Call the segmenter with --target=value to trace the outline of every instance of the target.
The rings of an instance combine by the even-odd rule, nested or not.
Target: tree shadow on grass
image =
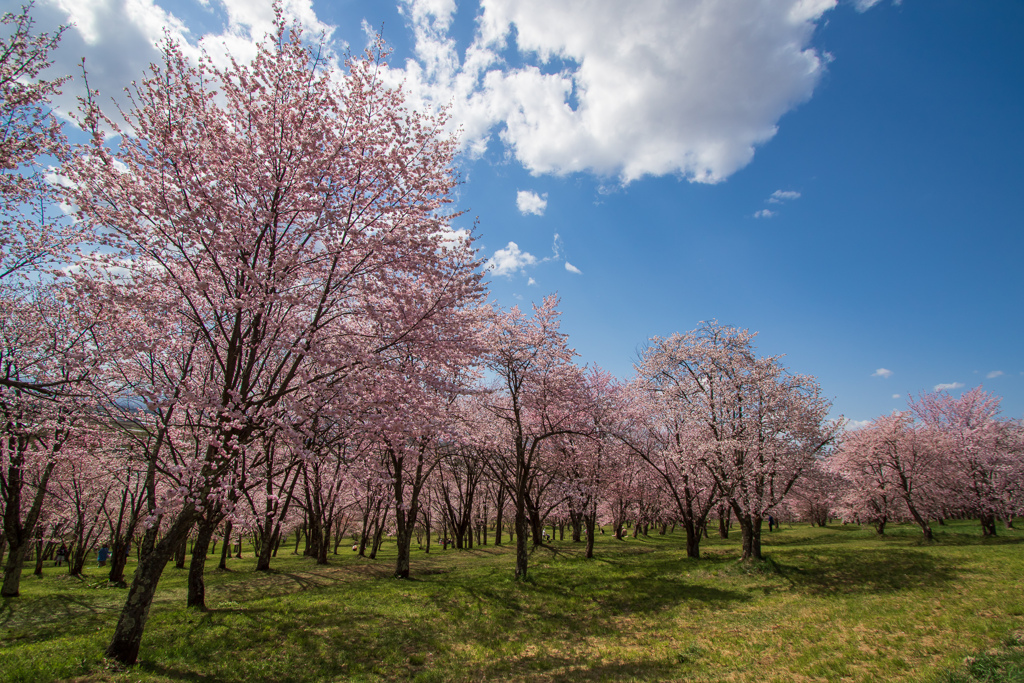
[[[878,550],[845,551],[830,549],[827,555],[819,555],[803,566],[788,565],[772,560],[776,573],[788,581],[797,590],[811,594],[884,594],[920,588],[942,588],[959,581],[959,568],[954,564],[943,560],[928,552],[902,548],[883,548]]]
[[[23,597],[12,600],[5,600],[0,608],[0,629],[6,631],[3,637],[4,642],[22,644],[45,641],[72,633],[85,633],[94,631],[98,623],[105,624],[112,614],[116,614],[121,608],[121,600],[111,601],[102,597],[92,600],[84,596],[61,594]]]

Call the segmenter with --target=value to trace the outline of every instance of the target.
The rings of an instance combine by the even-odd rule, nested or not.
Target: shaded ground
[[[906,526],[881,539],[856,527],[787,527],[764,538],[769,561],[752,567],[738,562],[738,539],[704,541],[702,560],[687,560],[682,534],[616,541],[599,535],[595,560],[582,559],[582,546],[560,541],[533,552],[529,582],[511,581],[514,558],[509,547],[413,554],[413,581],[391,579],[393,546],[387,545],[377,562],[342,553],[324,568],[296,555],[281,554],[270,573],[254,573],[251,558],[231,561],[232,571],[207,573],[208,612],[184,609],[184,571],[168,568],[144,638],[140,663],[127,673],[114,670],[100,658],[126,592],[106,587],[97,575],[80,582],[49,569],[42,579],[26,577],[23,597],[0,604],[0,679],[18,681],[78,680],[83,681],[464,681],[487,680],[546,681],[783,681],[818,680],[885,681],[956,680],[965,659],[995,647],[1024,624],[1024,534],[1013,530],[994,542],[983,541],[969,523],[940,528],[938,543],[925,544]]]

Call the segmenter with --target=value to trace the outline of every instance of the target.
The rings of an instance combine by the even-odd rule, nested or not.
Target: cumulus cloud
[[[398,0],[412,34],[413,58],[379,73],[389,83],[404,85],[411,107],[449,106],[451,130],[461,129],[464,152],[477,157],[500,141],[508,153],[534,174],[588,172],[627,183],[645,176],[673,174],[697,182],[719,182],[749,163],[757,147],[774,137],[781,116],[812,96],[829,58],[811,45],[815,30],[838,0],[690,0],[686,2],[624,3],[619,0],[551,2],[547,0],[481,0],[458,7],[455,0]],[[217,61],[227,52],[244,62],[254,54],[254,44],[271,26],[273,12],[270,0],[200,0],[220,25],[211,34],[198,35],[175,14],[150,0],[42,0],[36,11],[40,29],[74,21],[57,54],[53,74],[75,73],[78,56],[87,57],[93,86],[114,97],[159,56],[155,47],[166,31],[192,54],[205,46]],[[284,0],[285,16],[302,20],[310,36],[334,30],[318,18],[311,0]],[[449,34],[457,13],[476,13],[476,29],[465,50]],[[63,109],[74,108],[75,88],[67,88]],[[858,0],[858,9],[874,3]]]
[[[567,261],[566,261],[564,265],[566,271],[575,274],[582,274],[581,270]]]
[[[547,204],[547,194],[539,195],[532,191],[518,191],[516,201],[518,210],[524,215],[531,214],[540,216],[544,214]]]
[[[537,258],[531,254],[521,250],[515,242],[510,241],[505,248],[497,250],[487,263],[485,267],[496,275],[511,276],[526,267],[537,263]]]
[[[528,280],[527,285],[530,286],[534,286],[537,284],[536,280],[532,277],[531,276]]]
[[[201,0],[201,4],[209,10],[216,8],[225,18],[218,31],[200,35],[193,32],[179,17],[150,0],[42,0],[33,10],[37,30],[46,31],[62,24],[72,26],[63,35],[60,48],[50,55],[55,62],[43,75],[47,77],[80,73],[79,60],[85,57],[90,87],[100,93],[100,105],[107,108],[111,100],[125,104],[123,89],[136,80],[140,80],[151,64],[162,62],[159,46],[166,37],[178,42],[186,56],[194,60],[205,48],[216,65],[228,67],[231,57],[246,63],[256,55],[256,43],[273,29],[273,3],[247,0]],[[331,36],[333,27],[320,21],[312,7],[312,0],[282,0],[282,10],[286,21],[300,20],[310,36]],[[64,87],[64,93],[54,101],[55,109],[64,115],[77,109],[77,96],[84,92],[80,82]],[[111,107],[109,112],[117,120],[115,108]]]
[[[871,375],[874,377],[881,377],[886,379],[890,377],[894,374],[893,371],[889,370],[885,368],[879,368]]]
[[[991,379],[1004,375],[1004,372],[1000,370],[995,370],[990,372],[985,376],[989,379]]]
[[[753,216],[755,218],[770,218],[777,214],[769,209],[763,209],[754,213]]]
[[[464,143],[472,155],[485,152],[495,132],[514,157],[533,174],[591,172],[628,182],[647,175],[675,174],[699,182],[718,182],[749,163],[756,147],[774,137],[780,117],[811,96],[824,71],[825,57],[809,44],[819,21],[837,0],[777,0],[773,2],[698,0],[682,3],[624,3],[619,0],[553,3],[548,0],[481,0],[475,37],[461,57],[447,32],[455,4],[439,0],[404,0],[414,30],[417,58],[402,69],[408,92],[427,101],[451,104],[453,124],[462,125]]]
[[[766,200],[770,203],[780,203],[797,199],[801,197],[801,193],[796,191],[789,191],[777,190]]]
[[[899,399],[901,398],[901,394],[895,393],[892,396],[893,399]]]
[[[957,382],[953,382],[951,383],[941,383],[934,386],[934,391],[945,391],[962,388],[965,386],[963,383]]]
[[[848,431],[853,431],[861,429],[871,424],[872,420],[848,420],[845,426]]]

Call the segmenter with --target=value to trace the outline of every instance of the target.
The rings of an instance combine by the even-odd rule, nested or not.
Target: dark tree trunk
[[[187,536],[182,538],[178,546],[174,551],[175,565],[175,569],[183,569],[185,566],[185,562],[187,551]]]
[[[42,577],[43,561],[44,552],[43,554],[44,542],[41,540],[37,541],[35,570],[34,568],[34,575]]]
[[[597,514],[595,509],[592,513],[585,516],[585,521],[587,532],[586,551],[585,556],[588,560],[593,558],[593,554],[596,520]]]
[[[167,563],[177,548],[184,543],[195,520],[195,513],[189,510],[183,510],[159,542],[153,543],[154,534],[148,534],[143,551],[112,639],[105,652],[105,656],[127,665],[135,664],[152,601],[161,575]]]
[[[699,559],[700,553],[701,530],[691,518],[684,518],[683,523],[686,534],[686,543],[687,557],[693,559]]]
[[[412,524],[403,524],[400,518],[396,534],[398,555],[396,562],[395,577],[407,579],[410,575],[410,563],[412,534]]]
[[[5,566],[2,588],[0,588],[0,598],[18,597],[20,589],[20,580],[25,558],[31,546],[32,535],[42,509],[43,500],[46,493],[48,481],[56,464],[52,462],[46,466],[38,484],[32,504],[24,520],[20,519],[21,511],[22,468],[20,463],[13,462],[8,469],[6,486],[7,500],[4,515],[4,535],[7,541],[9,552]]]
[[[111,568],[108,577],[108,581],[112,584],[121,587],[127,587],[124,577],[124,572],[127,564],[129,552],[131,535],[126,536],[117,536],[112,540],[110,562],[111,560]]]
[[[69,557],[69,573],[71,576],[82,577],[84,570],[84,566],[88,553],[88,548],[83,545],[79,544],[74,546]]]
[[[274,519],[268,516],[264,521],[264,542],[261,546],[257,555],[256,571],[261,571],[265,572],[270,570],[270,562],[273,549],[270,536],[274,527]]]
[[[994,514],[988,515],[981,515],[980,520],[983,532],[983,537],[996,537],[996,518]]]
[[[581,542],[582,538],[582,532],[585,521],[585,513],[570,512],[571,540],[575,543]]]
[[[221,570],[227,570],[226,560],[230,555],[231,543],[232,523],[229,519],[225,524],[224,538],[223,540],[220,561],[218,567]]]
[[[516,506],[515,526],[516,544],[516,566],[514,578],[517,580],[523,580],[527,579],[528,563],[527,538],[529,533],[528,528],[528,520],[525,508],[524,496],[519,496]]]
[[[742,555],[741,559],[744,561],[760,561],[764,560],[761,549],[761,532],[762,520],[759,516],[755,516],[741,512],[734,505],[734,509],[737,519],[740,523],[742,538]]]
[[[199,525],[193,546],[191,560],[189,567],[188,580],[187,606],[206,611],[204,574],[207,556],[211,539],[219,523],[218,518],[210,521],[203,521]]]
[[[485,500],[483,507],[483,516],[481,529],[482,541],[482,545],[485,546],[487,545],[488,535],[488,508]]]
[[[530,528],[529,530],[532,536],[533,546],[535,548],[543,544],[543,521],[540,516],[540,512],[536,507],[532,505],[528,507],[528,519]]]
[[[505,500],[504,487],[499,492],[497,505],[495,513],[496,514],[495,523],[495,536],[494,545],[499,546],[503,545],[502,534],[503,536],[503,526],[504,498]]]

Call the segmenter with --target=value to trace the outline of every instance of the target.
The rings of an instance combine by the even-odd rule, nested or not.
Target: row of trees
[[[998,521],[1010,526],[1015,515],[1020,515],[1024,501],[1024,429],[1020,421],[1000,418],[999,399],[978,387],[955,398],[944,392],[925,394],[910,403],[909,409],[876,418],[869,425],[847,434],[833,454],[822,463],[817,492],[806,496],[845,519],[871,524],[883,535],[887,522],[912,521],[921,527],[925,539],[933,539],[932,522],[951,517],[979,518],[984,535],[995,536]]]
[[[113,551],[111,579],[121,582],[131,543],[139,558],[107,655],[125,663],[135,662],[150,606],[164,568],[193,539],[188,601],[204,606],[203,576],[211,544],[245,532],[256,541],[256,569],[269,569],[275,549],[297,528],[319,563],[350,529],[372,556],[384,534],[394,534],[398,549],[395,576],[409,577],[411,544],[418,534],[451,533],[461,546],[494,523],[499,542],[509,522],[516,545],[515,577],[524,578],[547,521],[568,525],[592,555],[595,527],[600,523],[684,526],[689,555],[696,558],[711,515],[736,518],[742,531],[744,559],[761,558],[761,519],[798,499],[816,500],[810,483],[828,475],[861,486],[841,464],[863,429],[833,452],[841,429],[813,377],[789,374],[777,357],[757,357],[751,333],[710,322],[687,334],[651,340],[628,384],[580,366],[559,327],[558,299],[549,297],[531,313],[488,306],[472,234],[453,228],[454,139],[442,133],[444,118],[406,110],[402,94],[377,79],[383,45],[333,70],[329,52],[280,18],[251,63],[190,62],[174,42],[164,45],[164,61],[133,86],[119,118],[106,117],[87,87],[77,119],[87,143],[69,146],[47,103],[63,82],[37,79],[60,35],[35,35],[28,10],[4,18],[14,29],[0,60],[5,127],[0,145],[4,231],[0,240],[0,390],[5,598],[16,596],[28,550],[71,538],[76,553],[71,570],[80,572],[86,549],[102,539]],[[933,435],[949,427],[921,405],[918,414]]]

